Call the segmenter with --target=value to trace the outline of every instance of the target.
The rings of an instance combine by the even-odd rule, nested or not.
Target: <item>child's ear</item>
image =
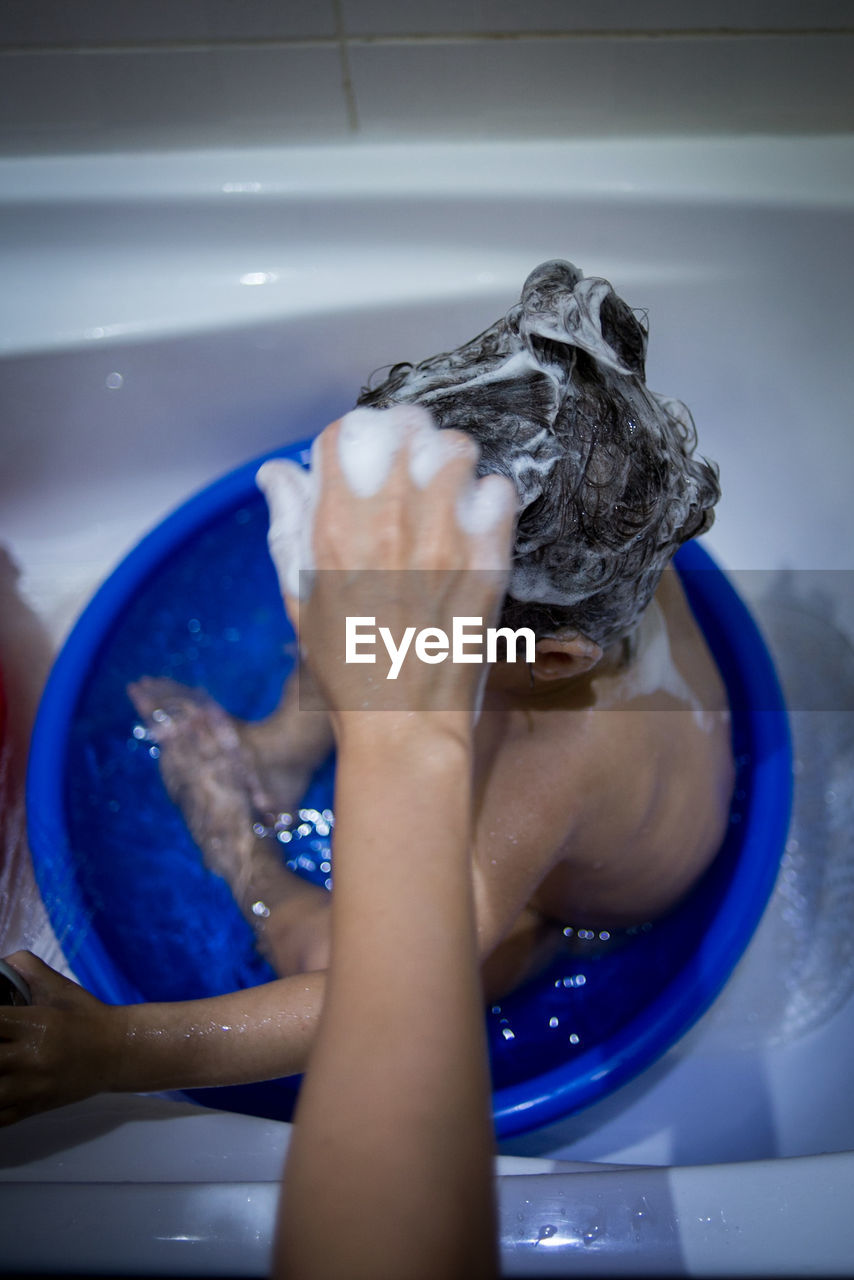
[[[578,676],[592,669],[601,659],[603,651],[598,644],[577,632],[558,632],[555,636],[542,638],[536,642],[536,655],[533,671],[534,677],[541,680],[551,680],[562,679]]]

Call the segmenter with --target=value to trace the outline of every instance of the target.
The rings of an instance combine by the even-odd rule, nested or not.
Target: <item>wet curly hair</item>
[[[661,574],[680,544],[710,528],[720,493],[717,466],[694,454],[697,433],[686,406],[651,392],[645,385],[646,330],[635,314],[602,278],[586,278],[572,263],[556,260],[538,266],[525,282],[519,303],[487,330],[455,350],[415,364],[396,364],[378,386],[363,388],[358,405],[382,408],[398,403],[416,403],[430,410],[438,425],[467,431],[481,444],[479,474],[500,473],[514,481],[520,501],[512,573],[501,621],[515,628],[528,625],[540,636],[568,627],[605,647],[631,634],[654,593]]]

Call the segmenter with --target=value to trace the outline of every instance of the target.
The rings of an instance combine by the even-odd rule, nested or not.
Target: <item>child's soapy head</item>
[[[631,633],[654,592],[662,572],[681,543],[709,528],[720,493],[715,465],[693,455],[697,437],[690,414],[682,403],[652,393],[644,383],[645,329],[605,279],[587,278],[569,262],[549,261],[536,268],[525,282],[519,303],[482,334],[453,351],[413,365],[397,364],[379,387],[363,389],[358,404],[378,408],[409,402],[428,408],[438,426],[469,431],[481,445],[479,474],[500,473],[515,483],[520,512],[504,621],[515,627],[530,626],[540,635],[571,627],[604,647]]]

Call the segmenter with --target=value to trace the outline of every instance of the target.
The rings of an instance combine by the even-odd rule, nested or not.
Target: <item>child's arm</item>
[[[298,661],[285,683],[280,703],[270,716],[262,720],[241,722],[239,731],[242,740],[251,750],[263,782],[270,794],[266,803],[259,803],[258,808],[288,807],[303,796],[314,771],[326,758],[333,746],[333,737],[327,709],[306,665]]]
[[[186,1002],[108,1006],[25,951],[8,958],[29,983],[35,1003],[30,1007],[0,1008],[0,1125],[104,1091],[153,1091],[244,1083],[297,1073],[305,1068],[323,997],[325,975],[318,971],[218,997]]]

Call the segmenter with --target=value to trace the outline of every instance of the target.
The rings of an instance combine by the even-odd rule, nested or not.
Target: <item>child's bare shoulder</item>
[[[734,773],[725,687],[675,576],[669,573],[645,617],[634,656],[623,668],[592,683],[591,709],[583,716],[565,717],[563,749],[553,752],[551,785],[560,796],[562,837],[552,844],[553,854],[533,901],[544,913],[567,918],[589,916],[604,924],[629,922],[665,911],[687,890],[714,857],[726,829]]]

